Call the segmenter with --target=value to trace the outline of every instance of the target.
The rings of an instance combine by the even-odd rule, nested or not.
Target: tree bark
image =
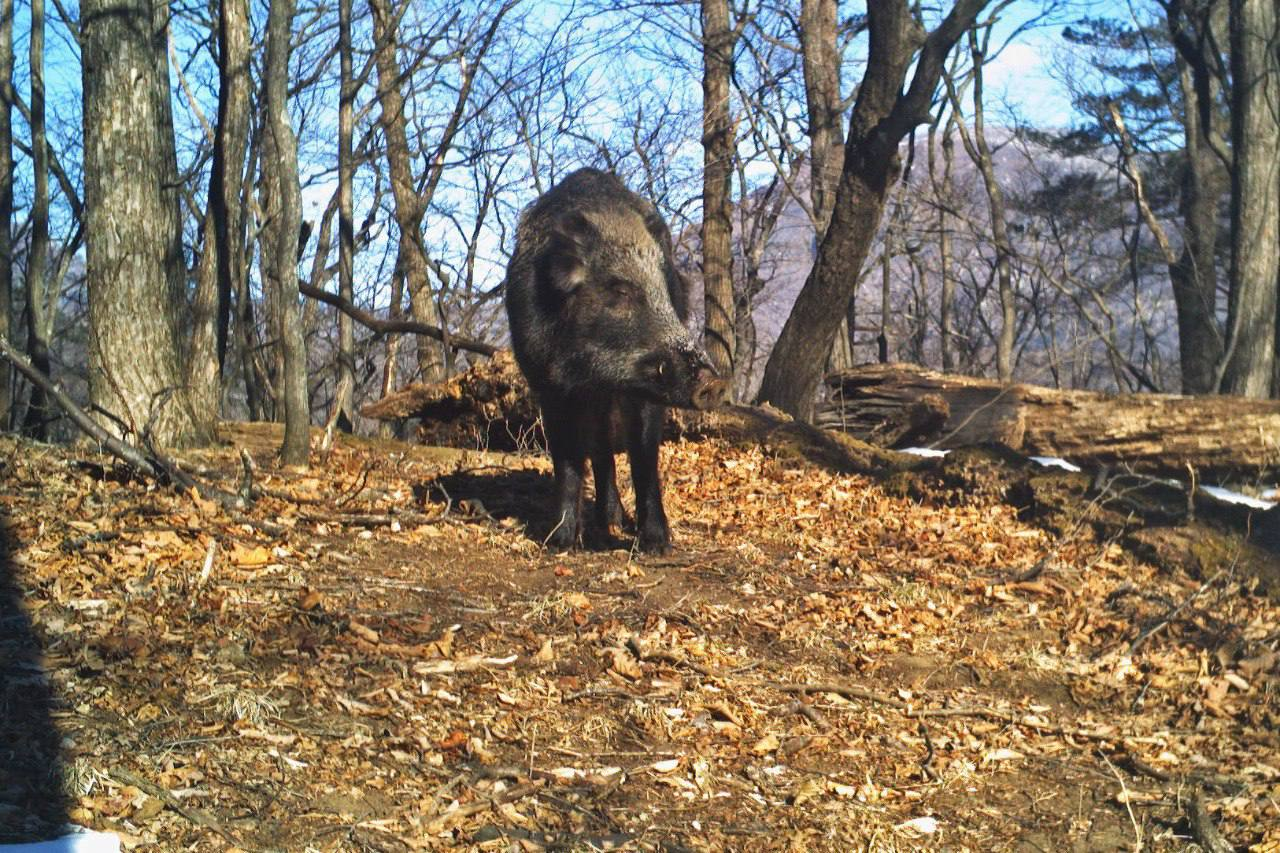
[[[829,224],[843,164],[843,135],[841,81],[841,58],[837,41],[837,0],[802,0],[800,14],[800,38],[806,102],[809,124],[810,195],[817,239],[821,240]]]
[[[14,164],[13,159],[12,108],[14,100],[13,79],[14,59],[13,34],[14,0],[0,0],[0,336],[12,341],[12,324],[13,274],[14,264],[12,231]],[[7,361],[0,365],[0,430],[7,429],[11,421],[13,405],[13,379],[11,367]]]
[[[1280,435],[1280,403],[1213,396],[1194,397],[1154,394],[1111,395],[1088,391],[1069,391],[943,374],[907,364],[866,365],[828,377],[832,401],[819,414],[815,421],[879,445],[955,448],[994,442],[1028,454],[1060,456],[1080,466],[1123,465],[1147,473],[1184,477],[1189,464],[1205,479],[1259,478],[1280,472],[1275,436]]]
[[[31,0],[31,30],[29,44],[30,87],[31,91],[30,119],[33,177],[33,193],[25,271],[26,303],[24,313],[27,336],[27,355],[33,366],[47,376],[52,376],[49,348],[53,314],[57,307],[56,294],[51,300],[49,290],[56,290],[58,285],[47,281],[47,265],[49,253],[49,202],[44,69],[45,8],[43,0]],[[54,411],[49,408],[45,390],[33,383],[24,422],[24,433],[42,439],[47,438]]]
[[[217,37],[219,84],[217,125],[214,134],[206,215],[203,230],[203,249],[198,268],[196,290],[192,306],[193,326],[186,376],[196,414],[215,419],[220,410],[223,375],[227,347],[232,293],[239,293],[239,279],[246,275],[243,264],[244,244],[241,192],[248,140],[250,95],[248,10],[246,0],[219,0]]]
[[[1180,92],[1183,100],[1182,121],[1184,133],[1185,159],[1180,180],[1179,212],[1183,223],[1182,248],[1176,260],[1168,266],[1177,315],[1182,393],[1187,394],[1215,393],[1217,386],[1215,371],[1223,356],[1223,334],[1217,314],[1218,264],[1216,254],[1219,226],[1219,205],[1229,186],[1229,172],[1219,153],[1227,148],[1216,109],[1219,81],[1211,66],[1213,47],[1213,8],[1223,8],[1224,2],[1210,3],[1193,28],[1188,29],[1182,4],[1170,4],[1167,16],[1177,54]]]
[[[152,0],[85,0],[81,3],[83,96],[86,267],[89,302],[89,381],[92,404],[111,415],[103,424],[118,435],[124,428],[163,447],[205,442],[211,437],[193,416],[183,387],[176,329],[184,271],[175,181],[176,172],[166,50],[168,6]]]
[[[961,105],[953,82],[948,76],[947,87],[953,110],[957,117],[956,127],[967,153],[981,175],[988,202],[989,221],[996,258],[996,274],[1001,318],[996,347],[997,376],[1003,383],[1012,381],[1014,362],[1013,355],[1017,322],[1016,297],[1012,275],[1013,247],[1008,235],[1006,205],[1002,189],[996,176],[991,148],[985,134],[984,79],[985,45],[980,44],[978,33],[971,29],[968,34],[969,47],[972,63],[973,102],[974,106],[972,133],[966,128],[960,110]],[[989,41],[991,29],[987,27],[983,41]]]
[[[816,242],[820,242],[829,224],[837,185],[843,164],[843,135],[841,81],[840,72],[841,58],[837,40],[837,0],[802,0],[800,12],[800,44],[808,123],[810,178],[810,197]],[[847,316],[836,335],[828,361],[833,370],[853,366],[853,335],[850,328],[854,321],[854,298],[848,301]]]
[[[389,176],[394,200],[395,217],[399,232],[396,267],[408,287],[411,311],[417,321],[438,327],[443,325],[429,282],[429,262],[420,234],[426,207],[415,188],[408,140],[404,98],[400,90],[402,75],[396,54],[399,46],[398,16],[387,0],[371,0],[370,7],[373,16],[375,65],[377,71],[380,118],[385,140]],[[422,343],[418,350],[418,359],[423,381],[432,382],[444,378],[444,360],[442,347]]]
[[[285,426],[280,458],[287,465],[304,466],[308,463],[310,414],[307,386],[306,348],[301,325],[297,271],[301,211],[297,143],[288,112],[288,67],[294,0],[271,0],[268,16],[265,97],[266,110],[265,149],[262,165],[269,172],[271,253],[268,275],[277,299],[277,327],[283,364],[279,380],[284,404]]]
[[[722,377],[733,378],[735,364],[735,328],[732,266],[731,189],[735,139],[730,100],[730,83],[737,34],[731,26],[729,0],[701,0],[703,80],[703,145],[704,160],[702,236],[702,272],[705,310],[703,342],[711,364]]]
[[[1225,393],[1262,399],[1270,395],[1276,355],[1277,284],[1280,273],[1280,52],[1276,0],[1230,0],[1230,29],[1233,107],[1231,116],[1233,145],[1231,283],[1228,318],[1230,341],[1220,389]]]
[[[814,265],[798,297],[767,364],[759,398],[799,418],[809,419],[822,369],[844,312],[831,309],[848,303],[882,215],[888,191],[899,175],[898,145],[911,128],[928,120],[930,103],[947,53],[973,22],[987,0],[960,0],[936,29],[921,42],[920,26],[904,0],[888,0],[868,5],[870,50],[865,75],[856,101],[845,146],[845,157],[830,223]],[[916,65],[910,85],[902,91],[913,57]]]
[[[941,282],[940,301],[940,353],[943,370],[951,370],[955,366],[952,319],[956,284],[951,272],[951,236],[948,210],[953,200],[954,139],[952,132],[955,118],[949,118],[946,124],[941,145],[943,154],[943,175],[941,189],[941,202],[939,206],[939,262]]]
[[[352,54],[351,31],[352,0],[339,0],[339,47],[340,67],[338,157],[339,203],[339,296],[350,305],[354,303],[353,261],[354,255],[353,166],[354,100],[355,94],[352,76]],[[345,432],[353,431],[355,422],[354,399],[355,374],[354,332],[352,319],[344,312],[338,312],[338,363],[334,404],[337,427]]]

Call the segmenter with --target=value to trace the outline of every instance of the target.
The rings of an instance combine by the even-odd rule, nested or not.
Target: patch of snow
[[[1201,485],[1200,490],[1220,501],[1227,503],[1242,505],[1252,508],[1263,510],[1271,509],[1277,503],[1242,494],[1219,486]]]
[[[1035,462],[1044,467],[1055,467],[1069,472],[1078,473],[1083,470],[1079,467],[1059,457],[1039,456],[1031,456],[1030,459]]]
[[[58,839],[44,842],[10,845],[0,845],[0,853],[121,853],[120,839],[115,834],[96,832],[79,826],[69,825],[63,829],[67,834]]]
[[[898,452],[924,457],[933,458],[944,457],[951,451],[947,450],[941,450],[929,448],[913,447],[899,449]]]

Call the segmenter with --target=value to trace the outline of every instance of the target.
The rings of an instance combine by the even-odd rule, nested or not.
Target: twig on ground
[[[491,808],[514,802],[537,792],[547,784],[546,779],[538,779],[515,786],[491,797],[479,799],[442,814],[429,825],[428,831],[440,830],[460,820],[483,812]]]
[[[1200,847],[1207,853],[1234,853],[1235,848],[1219,831],[1208,812],[1204,800],[1202,789],[1196,788],[1187,806],[1187,816],[1193,836]]]
[[[830,725],[822,716],[819,712],[810,705],[799,700],[795,700],[787,705],[785,711],[785,715],[796,715],[801,716],[807,719],[816,727],[822,731],[830,731]]]
[[[1131,805],[1131,796],[1123,778],[1107,756],[1099,749],[1098,754],[1110,770],[1122,789],[1120,798],[1125,807],[1135,835],[1135,844],[1134,849],[1135,853],[1140,853],[1143,848],[1142,834]]]
[[[182,804],[180,800],[162,787],[122,768],[110,768],[107,773],[113,778],[123,783],[133,786],[162,801],[166,806],[195,824],[214,832],[234,846],[241,849],[249,849],[243,842],[211,816],[199,809]]]
[[[1133,655],[1147,640],[1166,627],[1185,609],[1211,588],[1229,570],[1221,569],[1208,580],[1203,583],[1190,595],[1170,610],[1153,625],[1139,634],[1129,646],[1129,655]]]
[[[365,488],[369,474],[373,467],[371,462],[366,461],[363,466],[357,483],[354,489],[334,503],[334,507],[340,508],[354,500]]]
[[[987,707],[918,708],[901,700],[854,685],[842,685],[829,683],[801,684],[774,682],[752,682],[754,686],[777,690],[787,693],[831,693],[849,699],[868,701],[897,709],[907,718],[920,719],[940,717],[976,717],[1004,723],[1058,736],[1109,743],[1123,741],[1124,735],[1117,732],[1101,732],[1055,725],[1024,716]]]

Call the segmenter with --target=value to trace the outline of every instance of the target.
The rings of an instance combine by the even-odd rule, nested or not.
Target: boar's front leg
[[[665,417],[665,408],[649,402],[641,402],[629,413],[628,436],[628,452],[636,498],[636,514],[638,543],[641,550],[651,553],[666,553],[672,548],[669,525],[664,511],[658,466],[660,445]]]
[[[544,401],[542,409],[545,430],[553,463],[555,488],[552,528],[546,543],[553,548],[563,550],[572,548],[581,541],[583,496],[587,444],[580,428],[581,414],[575,415],[568,406],[558,401],[550,404]]]
[[[602,544],[613,545],[613,530],[627,524],[616,481],[615,452],[626,449],[623,415],[618,402],[611,398],[604,401],[600,407],[595,426],[595,436],[592,444],[591,461],[595,486],[594,521]]]

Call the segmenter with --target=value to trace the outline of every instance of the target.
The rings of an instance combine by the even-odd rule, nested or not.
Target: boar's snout
[[[657,351],[643,358],[638,366],[641,386],[658,401],[673,406],[703,410],[713,408],[722,403],[728,384],[720,378],[701,349],[690,343],[683,343],[673,348]]]
[[[708,410],[719,406],[724,400],[728,386],[708,364],[700,367],[696,370],[691,398],[694,409],[701,410]]]

